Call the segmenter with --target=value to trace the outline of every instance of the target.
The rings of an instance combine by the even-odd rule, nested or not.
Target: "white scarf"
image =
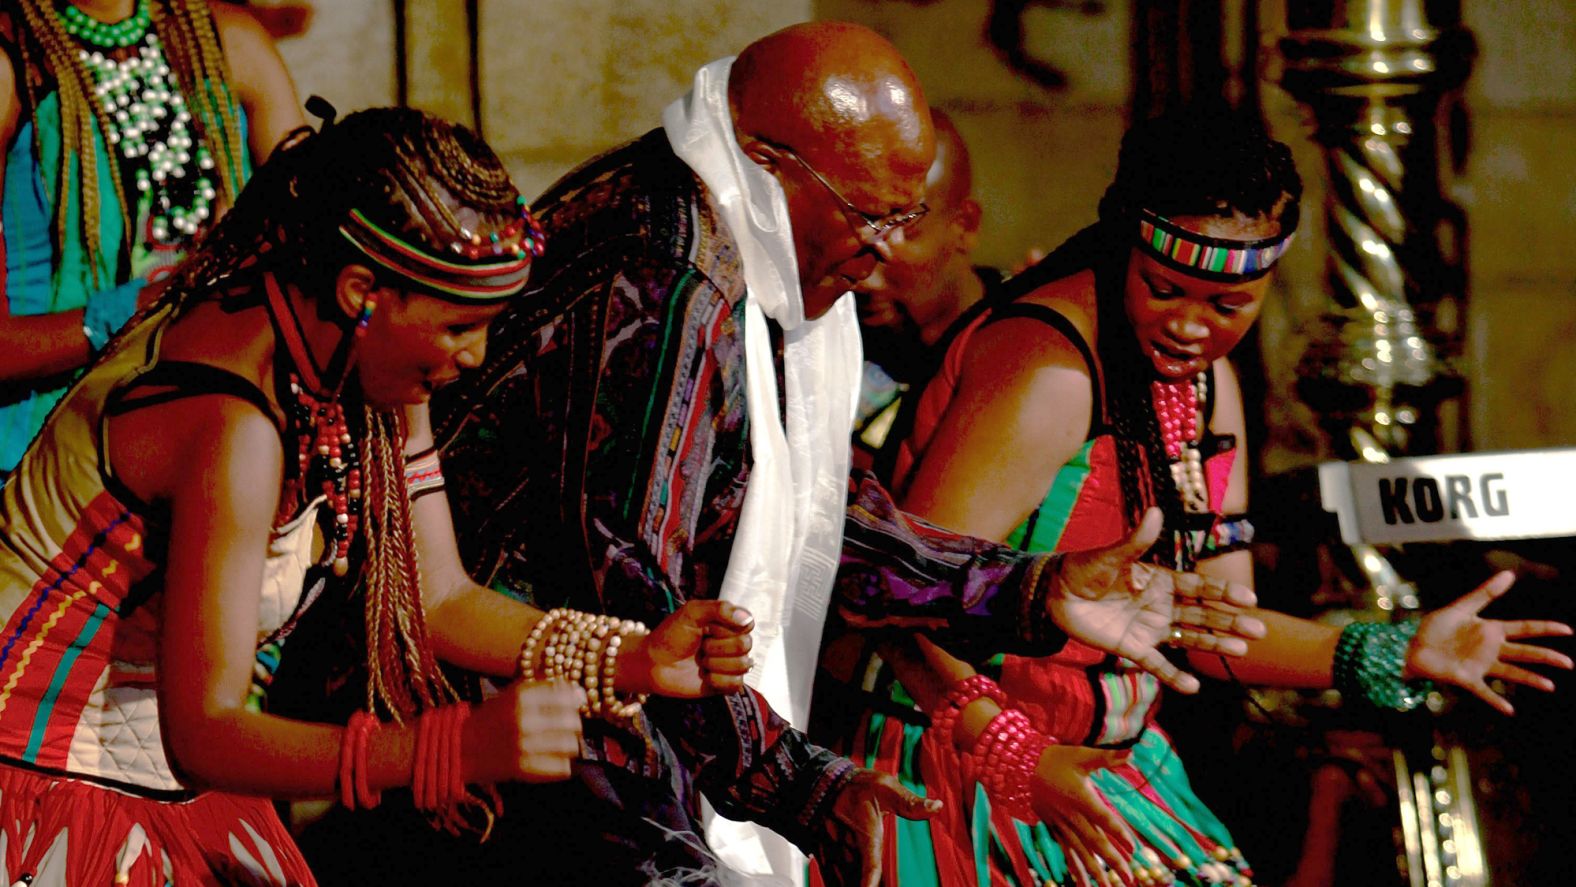
[[[806,320],[786,200],[777,180],[742,151],[736,141],[726,92],[732,57],[712,62],[698,70],[691,93],[667,107],[662,120],[672,148],[709,189],[740,252],[746,282],[745,339],[748,421],[753,464],[720,598],[748,608],[755,617],[752,684],[795,728],[805,729],[822,632],[841,550],[852,430],[862,370],[862,349],[854,302],[846,292],[822,318]],[[712,816],[707,823],[707,842],[717,857],[753,884],[787,884],[802,881],[803,857],[785,840],[765,829]],[[787,428],[778,410],[778,391],[767,317],[783,328]]]

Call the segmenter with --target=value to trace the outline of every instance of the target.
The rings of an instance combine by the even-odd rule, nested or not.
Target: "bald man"
[[[655,623],[687,599],[724,597],[755,615],[752,691],[690,703],[652,698],[636,725],[587,721],[585,760],[571,784],[506,789],[508,811],[484,861],[465,856],[468,875],[527,875],[540,883],[644,883],[655,875],[694,885],[718,880],[717,861],[779,885],[803,877],[791,844],[814,856],[829,884],[876,883],[883,809],[916,819],[935,811],[886,774],[876,774],[809,742],[793,725],[805,723],[822,630],[836,586],[839,610],[858,621],[945,628],[949,643],[1048,654],[1063,645],[1056,600],[1077,569],[938,531],[915,532],[876,485],[865,483],[848,505],[848,445],[862,361],[852,288],[872,272],[894,234],[925,217],[921,194],[935,152],[930,113],[912,72],[889,42],[858,25],[815,23],[788,27],[698,71],[691,93],[665,110],[661,128],[588,162],[551,187],[534,205],[548,242],[527,292],[493,323],[486,363],[435,399],[433,416],[465,557],[474,576],[545,607],[566,606]],[[702,838],[700,795],[722,814],[777,834],[713,822]],[[1101,624],[1129,626],[1135,597],[1124,579],[1112,599],[1123,611]],[[1099,575],[1127,576],[1117,565]]]
[[[866,361],[859,416],[856,420],[855,465],[880,467],[876,456],[898,416],[902,391],[921,385],[934,373],[937,345],[970,320],[1004,279],[997,269],[975,266],[970,258],[978,242],[982,211],[972,194],[972,170],[967,145],[950,117],[938,109],[931,109],[937,144],[936,157],[926,177],[924,199],[929,209],[927,216],[890,236],[880,264],[855,288]]]

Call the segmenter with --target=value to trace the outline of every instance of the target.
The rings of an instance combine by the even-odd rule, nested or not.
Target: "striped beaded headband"
[[[1139,243],[1145,250],[1168,265],[1189,274],[1216,280],[1239,280],[1256,278],[1268,272],[1288,248],[1295,234],[1294,230],[1264,240],[1248,241],[1213,238],[1184,229],[1148,210],[1140,210]]]
[[[408,280],[439,298],[460,303],[489,302],[510,298],[524,290],[533,259],[543,253],[544,239],[542,230],[521,200],[521,216],[505,228],[486,237],[462,229],[463,239],[450,244],[456,258],[475,260],[496,257],[491,261],[468,264],[439,258],[385,230],[369,219],[358,209],[352,211],[338,230],[356,249],[379,266]]]

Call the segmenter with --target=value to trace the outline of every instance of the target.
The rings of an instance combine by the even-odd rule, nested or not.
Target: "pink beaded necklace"
[[[1154,407],[1173,480],[1181,498],[1184,510],[1190,513],[1203,513],[1209,510],[1208,487],[1204,476],[1202,455],[1199,448],[1201,437],[1200,406],[1207,398],[1207,375],[1201,371],[1192,381],[1153,381],[1151,387]]]

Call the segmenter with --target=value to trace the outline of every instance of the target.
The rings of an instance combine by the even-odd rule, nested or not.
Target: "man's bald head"
[[[984,293],[970,257],[977,242],[981,218],[980,205],[972,198],[972,174],[968,148],[952,120],[943,112],[932,109],[937,145],[936,158],[926,177],[925,200],[931,210],[925,218],[892,237],[881,262],[856,290],[867,355],[900,381],[917,381],[923,374],[929,347],[937,342],[957,318]]]
[[[865,27],[841,22],[817,22],[791,26],[752,43],[735,60],[729,78],[729,101],[740,148],[776,175],[787,195],[808,317],[822,314],[840,294],[869,273],[877,259],[862,223],[843,203],[849,204],[861,215],[877,218],[914,207],[920,200],[935,148],[929,110],[915,76],[891,42]],[[826,180],[819,184],[798,161]]]
[[[939,109],[931,109],[936,141],[936,157],[927,175],[925,187],[925,199],[932,212],[943,212],[958,206],[972,194],[972,169],[968,148],[956,126],[947,114]]]

